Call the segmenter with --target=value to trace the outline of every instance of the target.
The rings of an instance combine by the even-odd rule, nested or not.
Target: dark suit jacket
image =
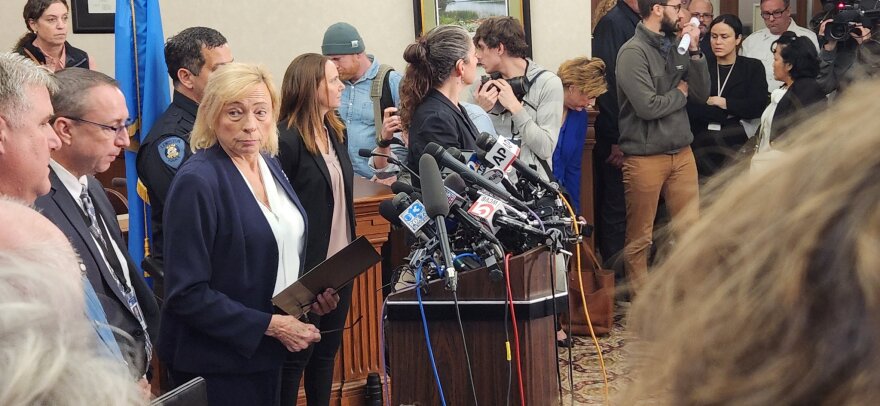
[[[624,0],[618,0],[617,4],[604,16],[600,19],[593,30],[592,43],[592,55],[601,59],[605,62],[605,77],[608,91],[597,98],[596,105],[599,112],[595,124],[597,141],[607,145],[617,144],[620,135],[618,126],[619,108],[616,89],[616,62],[618,52],[622,45],[634,36],[636,26],[641,19],[638,14],[629,7]]]
[[[823,105],[827,102],[824,91],[814,78],[800,78],[793,81],[791,86],[779,102],[776,109],[773,117],[770,138],[771,143],[775,141],[788,129],[800,123],[812,109],[805,111],[808,107],[821,108],[816,104]]]
[[[286,353],[285,347],[277,339],[264,335],[274,310],[271,301],[276,279],[279,256],[276,240],[257,202],[234,163],[218,144],[195,154],[182,165],[172,182],[165,208],[165,262],[166,292],[158,350],[163,359],[175,370],[191,373],[248,373],[279,368]],[[302,206],[275,158],[264,156],[273,176],[302,213]]]
[[[426,145],[432,141],[446,148],[455,147],[464,150],[476,150],[476,138],[480,134],[461,105],[456,106],[446,97],[435,89],[431,89],[413,113],[409,127],[409,137],[408,166],[418,174],[418,163]],[[418,184],[417,179],[413,179],[414,184]]]
[[[94,288],[111,325],[120,328],[136,340],[133,345],[139,359],[135,360],[127,359],[131,365],[142,365],[147,368],[144,352],[145,334],[138,320],[127,304],[127,300],[115,281],[90,232],[82,210],[56,174],[54,170],[50,170],[51,189],[49,193],[37,199],[35,206],[65,234],[79,255],[88,279]],[[122,235],[117,222],[115,213],[99,181],[93,177],[89,177],[88,182],[90,196],[95,207],[96,213],[104,219],[112,238],[120,249],[128,266],[132,288],[137,297],[146,322],[149,334],[154,341],[157,336],[159,324],[159,309],[151,290],[128,254],[126,242],[122,240]],[[124,350],[125,341],[119,341]]]
[[[294,127],[288,129],[284,119],[279,125],[279,160],[282,169],[287,176],[296,193],[308,197],[302,204],[311,226],[307,234],[307,244],[309,248],[305,255],[305,267],[306,273],[326,258],[328,249],[330,228],[338,225],[331,224],[335,202],[333,197],[329,171],[322,156],[311,154],[306,148],[300,132]],[[355,226],[353,202],[353,170],[346,142],[340,144],[333,129],[328,124],[329,139],[340,161],[345,193],[345,204],[347,208],[348,220],[352,239],[355,234]]]

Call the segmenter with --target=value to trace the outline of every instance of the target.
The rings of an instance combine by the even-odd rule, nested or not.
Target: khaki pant
[[[647,275],[647,265],[649,249],[652,244],[653,226],[660,196],[664,197],[674,225],[685,227],[695,221],[699,215],[698,198],[698,179],[695,160],[690,146],[681,149],[677,154],[664,154],[648,156],[626,156],[623,166],[623,179],[626,204],[626,234],[624,252],[624,265],[634,291],[638,291]]]

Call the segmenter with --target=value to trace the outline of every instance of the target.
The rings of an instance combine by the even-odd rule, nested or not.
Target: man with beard
[[[402,76],[387,65],[383,65],[372,55],[366,54],[364,43],[356,28],[347,23],[340,22],[329,26],[324,35],[322,45],[322,53],[333,61],[345,86],[342,95],[342,101],[338,111],[346,126],[348,148],[354,171],[358,175],[368,179],[374,179],[374,170],[369,166],[368,159],[357,155],[360,149],[373,150],[378,144],[380,153],[389,154],[392,143],[404,143],[394,137],[394,133],[401,131],[400,119],[396,114],[399,103],[399,86]],[[380,100],[392,99],[386,102],[391,106],[381,109],[381,126],[377,128],[378,123],[375,102],[371,94],[376,80],[380,81],[377,93],[381,92]]]
[[[637,26],[634,37],[622,46],[618,54],[616,70],[619,107],[620,149],[624,153],[623,176],[627,221],[624,254],[624,267],[636,293],[647,275],[649,249],[652,243],[653,225],[661,192],[673,220],[686,225],[698,216],[698,208],[694,203],[698,198],[698,185],[696,165],[690,145],[693,140],[686,109],[688,99],[696,103],[705,103],[709,94],[709,77],[707,63],[699,47],[699,28],[684,23],[681,34],[690,36],[689,52],[683,55],[677,53],[679,23],[691,17],[679,0],[639,0],[639,10],[642,20]]]

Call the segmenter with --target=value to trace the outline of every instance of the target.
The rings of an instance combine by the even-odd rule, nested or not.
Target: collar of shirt
[[[49,165],[54,171],[66,189],[80,208],[83,209],[80,197],[83,187],[88,187],[88,180],[86,176],[83,176],[79,178],[76,177],[60,164],[55,161],[50,159]]]
[[[364,81],[368,80],[372,81],[378,74],[379,66],[380,65],[373,55],[368,54],[367,56],[371,62],[370,66],[364,74],[354,82],[348,81],[344,81],[348,84],[357,84]]]

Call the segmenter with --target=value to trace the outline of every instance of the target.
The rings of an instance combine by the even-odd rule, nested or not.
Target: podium
[[[558,394],[556,371],[556,334],[553,319],[553,302],[560,313],[567,309],[567,292],[556,292],[555,299],[551,287],[551,254],[546,247],[540,247],[510,259],[510,285],[518,325],[525,403],[531,405],[556,405]],[[507,290],[505,281],[491,282],[487,268],[460,273],[457,296],[470,358],[477,398],[480,404],[499,405],[507,403],[509,369],[511,374],[510,394],[511,404],[520,404],[515,355],[508,364],[505,342],[505,313]],[[440,397],[429,358],[416,292],[411,288],[389,295],[387,300],[388,334],[392,384],[392,404],[440,405]],[[456,319],[452,292],[445,290],[445,280],[434,280],[423,290],[422,299],[434,356],[447,405],[473,405],[473,395],[470,387],[460,328]],[[515,351],[512,323],[508,322],[511,354]]]

